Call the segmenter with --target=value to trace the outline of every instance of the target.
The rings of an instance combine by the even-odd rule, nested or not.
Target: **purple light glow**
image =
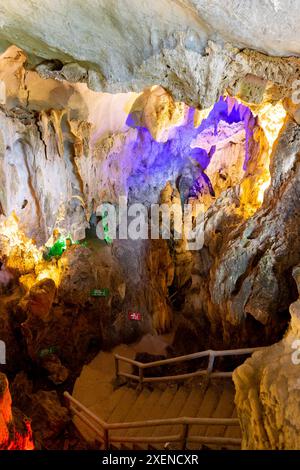
[[[159,186],[161,190],[168,181],[175,182],[183,173],[188,174],[183,185],[185,189],[185,197],[208,191],[212,196],[214,192],[210,181],[205,171],[216,149],[216,140],[218,140],[218,129],[226,124],[240,123],[245,130],[245,157],[243,167],[245,171],[250,158],[250,145],[256,120],[249,108],[229,97],[225,98],[221,97],[209,114],[207,118],[202,121],[199,127],[194,128],[194,108],[189,108],[188,115],[186,123],[173,129],[172,136],[165,142],[157,142],[152,136],[149,130],[139,124],[139,114],[131,113],[127,119],[127,125],[136,129],[137,133],[136,139],[124,151],[129,155],[131,171],[126,185],[129,191],[137,194],[145,184],[149,188]],[[191,143],[205,131],[211,138],[212,144],[209,150],[202,148],[191,148]]]

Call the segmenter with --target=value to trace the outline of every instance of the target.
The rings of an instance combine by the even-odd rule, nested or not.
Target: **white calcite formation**
[[[135,148],[138,130],[126,122],[129,112],[138,117],[137,125],[147,128],[155,141],[165,143],[176,134],[176,128],[187,123],[189,107],[182,102],[177,102],[161,87],[150,87],[142,93],[111,94],[91,91],[85,84],[41,78],[36,71],[27,71],[24,67],[26,57],[22,51],[12,45],[0,58],[0,81],[3,87],[3,104],[1,109],[0,130],[1,155],[0,164],[0,205],[2,220],[14,212],[20,221],[20,228],[39,245],[44,244],[51,237],[54,227],[64,234],[70,233],[75,240],[83,239],[91,216],[101,202],[118,202],[119,196],[128,196],[131,191],[131,198],[143,203],[158,202],[161,191],[169,180],[174,187],[178,176],[178,164],[170,159],[168,166],[164,162],[156,176],[151,177],[152,166],[160,167],[158,149],[152,151],[151,141]],[[221,122],[218,133],[213,137],[211,127],[191,144],[191,149],[196,146],[209,149],[214,144],[218,148],[207,171],[215,187],[217,197],[225,188],[238,184],[244,177],[243,165],[245,150],[245,130],[242,123],[231,126]],[[187,162],[186,173],[193,166]],[[173,155],[179,152],[174,145]],[[135,178],[140,180],[140,184],[136,185]],[[167,153],[160,158],[168,159]],[[131,179],[135,185],[131,190]],[[223,172],[220,178],[219,166]]]
[[[89,156],[90,148],[110,134],[129,130],[124,121],[137,94],[121,94],[117,95],[99,94],[89,90],[85,84],[72,85],[51,79],[45,81],[35,72],[25,72],[23,65],[26,59],[22,52],[12,46],[0,59],[0,79],[3,86],[5,103],[1,110],[0,131],[0,208],[3,215],[8,216],[14,211],[27,235],[35,239],[38,244],[46,243],[56,225],[64,233],[70,233],[75,240],[84,238],[91,208],[84,195],[101,184],[95,173],[89,177],[85,172],[85,161],[91,163]],[[78,163],[84,154],[84,161]]]
[[[236,389],[236,403],[243,432],[243,441],[242,445],[243,449],[268,450],[273,449],[288,450],[298,450],[300,446],[299,404],[300,396],[300,355],[299,351],[300,339],[300,301],[299,299],[290,306],[291,321],[289,328],[283,340],[276,344],[256,353],[241,366],[236,369],[233,377]],[[300,292],[299,276],[300,268],[295,268],[294,274]]]
[[[242,2],[235,0],[223,1],[193,0],[156,0],[142,3],[138,0],[94,0],[66,2],[62,0],[51,1],[25,0],[9,0],[0,7],[0,39],[3,51],[10,43],[19,46],[29,54],[29,68],[35,67],[43,76],[51,76],[76,82],[87,82],[90,88],[100,91],[116,92],[133,90],[140,91],[147,86],[159,84],[170,90],[177,99],[205,106],[212,104],[216,99],[232,82],[239,88],[241,80],[248,74],[254,74],[265,80],[271,80],[281,87],[296,68],[292,59],[279,59],[275,64],[273,59],[247,49],[251,49],[274,56],[296,56],[300,54],[299,11],[297,0],[277,0],[265,2],[250,0]]]

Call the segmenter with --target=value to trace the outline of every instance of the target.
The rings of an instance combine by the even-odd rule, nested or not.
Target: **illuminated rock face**
[[[149,3],[136,0],[74,0],[68,10],[64,1],[7,0],[0,10],[0,111],[0,338],[6,341],[9,373],[24,369],[28,358],[55,386],[65,384],[98,349],[135,340],[145,333],[169,331],[175,314],[180,316],[173,349],[184,354],[202,349],[264,344],[280,338],[288,323],[288,307],[296,295],[291,276],[292,268],[300,262],[299,163],[299,106],[291,102],[294,80],[299,80],[300,60],[299,9],[297,0],[252,1],[154,0]],[[299,300],[290,307],[292,319],[286,339],[266,351],[258,353],[235,372],[238,408],[244,431],[243,448],[299,448],[297,367],[290,362],[291,346],[299,334]],[[39,247],[53,242],[53,229],[76,240],[82,240],[100,202],[116,203],[120,195],[128,196],[129,202],[181,204],[190,200],[203,202],[205,209],[204,246],[196,252],[187,251],[184,241],[115,241],[112,245],[72,246],[58,259],[45,260]],[[6,377],[0,375],[0,448],[32,449],[31,428],[19,413],[12,413]],[[55,393],[41,391],[30,398],[30,412],[37,430],[44,415],[48,416],[41,430],[47,441],[62,430],[69,417]],[[90,294],[94,290],[108,289],[110,295],[99,299]],[[131,311],[137,312],[138,321],[129,321]],[[47,431],[53,421],[55,430]]]
[[[198,197],[197,190],[192,191],[192,186],[196,187],[198,178],[199,194],[209,192],[215,197],[214,185],[210,181],[209,174],[215,179],[214,184],[218,186],[219,180],[226,179],[225,171],[222,179],[219,173],[224,167],[219,151],[222,146],[226,146],[226,132],[221,131],[228,125],[227,148],[223,158],[227,160],[227,164],[230,173],[238,175],[235,183],[239,183],[238,178],[242,179],[247,168],[250,157],[250,146],[253,140],[253,133],[257,123],[249,108],[229,98],[225,99],[221,97],[208,115],[199,126],[195,126],[195,111],[192,107],[186,109],[184,122],[171,129],[167,139],[162,141],[153,137],[143,122],[143,115],[147,116],[147,106],[140,119],[139,113],[131,112],[127,120],[128,124],[137,130],[137,134],[129,143],[125,141],[120,152],[116,149],[108,154],[106,166],[108,175],[112,159],[118,160],[123,178],[123,184],[120,188],[120,192],[129,196],[131,200],[156,203],[159,199],[159,195],[166,182],[170,182],[174,188],[179,176],[189,172],[190,176],[186,191],[183,191],[186,204],[189,196]],[[238,170],[234,168],[234,162],[230,153],[230,142],[235,143],[235,139],[242,144],[236,153],[239,159],[239,151],[242,161],[242,168]],[[227,187],[231,184],[227,182],[223,187]],[[217,150],[218,156],[212,158]],[[215,161],[214,166],[211,160]]]
[[[211,262],[209,288],[212,304],[208,309],[212,323],[217,317],[215,307],[219,305],[222,322],[234,325],[242,322],[246,328],[247,321],[256,320],[258,329],[251,334],[251,329],[244,332],[249,342],[256,341],[259,336],[259,325],[265,325],[265,332],[273,333],[282,327],[281,321],[287,317],[288,299],[294,299],[295,287],[291,278],[291,269],[300,261],[299,252],[300,241],[298,192],[300,173],[299,161],[297,154],[300,138],[298,125],[289,118],[281,131],[271,157],[271,184],[265,195],[263,205],[255,214],[242,224],[238,224],[237,214],[232,204],[232,211],[227,212],[225,198],[220,203],[219,209],[212,207],[206,233],[205,251]],[[216,229],[225,225],[227,228],[225,238],[219,238]],[[228,344],[232,343],[233,338],[230,338],[230,329],[229,324],[225,337],[228,333]],[[216,331],[221,327],[216,322]],[[239,337],[243,336],[241,331]]]
[[[0,78],[4,84],[5,104],[1,112],[0,200],[2,213],[0,239],[1,253],[9,257],[6,266],[22,275],[21,283],[27,290],[36,282],[49,277],[57,286],[60,303],[84,306],[89,300],[89,290],[115,278],[120,292],[102,314],[106,324],[114,323],[108,343],[119,341],[128,310],[141,309],[145,322],[128,329],[125,338],[135,338],[138,333],[150,331],[152,326],[162,332],[171,324],[172,308],[168,297],[171,292],[176,303],[179,294],[182,313],[195,317],[203,317],[219,335],[220,344],[225,344],[234,337],[231,330],[244,332],[235,337],[236,343],[248,341],[247,325],[253,316],[262,327],[261,334],[263,338],[277,311],[285,312],[290,294],[286,284],[282,297],[272,301],[272,292],[259,292],[261,269],[256,263],[265,254],[264,231],[261,240],[250,237],[251,252],[243,247],[243,225],[248,218],[247,230],[253,232],[265,222],[268,213],[266,200],[263,212],[257,212],[262,202],[264,189],[269,183],[269,163],[270,151],[266,137],[273,143],[286,114],[281,103],[267,107],[268,88],[266,84],[260,97],[262,105],[250,103],[253,110],[231,97],[220,98],[212,109],[200,111],[176,101],[161,87],[153,87],[140,94],[133,93],[110,95],[92,91],[84,84],[42,78],[34,71],[24,70],[25,53],[12,46],[0,59]],[[188,253],[183,245],[170,250],[166,243],[156,249],[154,242],[116,243],[109,252],[108,267],[113,276],[94,277],[96,258],[89,262],[89,254],[76,258],[81,248],[62,257],[59,263],[46,263],[30,237],[42,246],[52,234],[54,228],[77,239],[83,238],[91,216],[102,201],[116,203],[120,195],[128,196],[130,202],[141,202],[146,205],[160,200],[163,190],[169,185],[182,203],[192,198],[204,203],[206,214],[205,244],[200,253]],[[275,259],[274,263],[268,262],[266,268],[276,272],[276,282],[271,282],[270,289],[282,281],[280,262]],[[283,108],[282,119],[268,127],[277,105]],[[167,274],[160,276],[159,257],[165,257]],[[276,189],[281,190],[275,166],[272,175]],[[272,231],[277,237],[278,229],[271,210]],[[258,290],[257,301],[251,293],[252,284]],[[288,222],[282,221],[281,230],[285,230]],[[282,88],[276,99],[286,92]],[[14,210],[19,220],[10,215]],[[250,92],[258,88],[254,82]],[[98,339],[103,337],[100,326]],[[35,354],[39,344],[33,344]],[[49,330],[43,327],[44,336]],[[101,258],[99,265],[107,262]],[[240,257],[236,264],[236,252]]]
[[[84,238],[91,214],[102,201],[117,202],[120,195],[128,196],[130,200],[145,203],[158,202],[160,193],[169,180],[174,187],[178,176],[185,171],[191,173],[192,181],[204,173],[203,183],[207,190],[209,178],[213,178],[217,196],[230,185],[239,183],[248,167],[254,131],[257,127],[257,121],[247,107],[230,98],[220,99],[205,119],[195,128],[196,115],[195,110],[182,103],[176,103],[168,93],[159,86],[140,94],[112,95],[92,92],[85,85],[62,83],[51,79],[45,80],[39,77],[36,72],[25,72],[23,65],[25,58],[22,52],[12,47],[0,59],[0,75],[6,88],[6,105],[3,109],[0,121],[1,156],[0,165],[1,190],[0,199],[2,213],[7,217],[14,211],[20,221],[20,228],[40,245],[46,242],[55,227],[65,234],[70,233],[75,240]],[[223,159],[227,160],[227,166],[221,163],[223,173],[218,177],[218,162]],[[229,179],[227,173],[236,173],[236,178]],[[230,166],[235,158],[238,162],[235,169]],[[196,139],[203,133],[203,141]],[[215,151],[214,164],[210,165]]]
[[[4,374],[0,373],[0,450],[34,450],[30,421],[26,418],[17,410],[12,411],[12,403],[11,396],[9,391],[7,378]]]
[[[243,432],[243,441],[242,445],[244,449],[275,449],[296,450],[300,448],[299,410],[300,388],[299,370],[300,364],[299,352],[300,336],[300,301],[299,299],[290,306],[291,321],[289,328],[283,340],[274,345],[256,353],[241,366],[236,369],[233,377],[236,389],[236,396],[235,400]],[[294,275],[300,294],[299,273],[299,268],[295,268]]]
[[[0,189],[1,211],[4,215],[10,215],[13,209],[20,220],[20,227],[29,236],[35,239],[38,244],[46,243],[55,225],[65,233],[70,232],[76,240],[84,237],[84,231],[88,224],[91,202],[87,204],[87,212],[84,206],[86,202],[86,189],[77,168],[77,159],[84,155],[88,159],[90,144],[95,144],[107,133],[122,131],[126,120],[126,106],[129,108],[136,95],[120,95],[117,106],[113,103],[116,97],[103,94],[99,96],[82,86],[75,87],[52,80],[44,81],[35,72],[26,74],[23,68],[24,56],[13,47],[0,61],[0,74],[6,85],[6,105],[1,115],[0,146],[1,150],[0,169],[1,191]],[[26,105],[25,87],[30,97]],[[108,107],[110,119],[104,114]]]

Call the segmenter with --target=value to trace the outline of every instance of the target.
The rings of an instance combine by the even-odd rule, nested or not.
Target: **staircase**
[[[241,444],[241,432],[234,403],[235,392],[230,372],[212,372],[215,356],[252,353],[252,349],[229,351],[207,351],[183,357],[170,359],[149,364],[167,363],[208,356],[209,360],[208,369],[178,376],[179,383],[172,377],[144,377],[144,373],[139,370],[139,375],[133,375],[131,371],[119,370],[119,360],[145,370],[150,365],[140,363],[128,358],[116,355],[116,373],[119,385],[100,401],[87,407],[67,393],[65,395],[75,416],[74,421],[78,429],[87,440],[98,442],[99,448],[122,449],[187,449],[194,450],[206,448],[215,449],[238,449]],[[120,378],[124,383],[120,386]]]

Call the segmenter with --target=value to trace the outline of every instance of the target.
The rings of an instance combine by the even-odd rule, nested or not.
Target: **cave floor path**
[[[127,422],[165,418],[190,417],[237,418],[234,400],[235,391],[232,381],[227,379],[213,379],[208,386],[205,379],[182,384],[166,383],[140,388],[127,384],[117,387],[115,381],[115,368],[114,353],[133,359],[137,352],[146,352],[154,354],[163,354],[164,350],[171,342],[171,335],[154,337],[147,334],[140,342],[130,345],[121,344],[109,352],[101,352],[87,365],[83,369],[74,386],[73,397],[84,405],[97,416],[110,423],[119,422]],[[140,429],[128,429],[111,431],[110,436],[135,437],[140,435],[157,437],[161,436],[179,434],[181,429],[180,425],[167,425]],[[190,435],[215,436],[240,439],[241,435],[240,427],[234,426],[218,426],[192,425],[190,429]],[[86,440],[93,442],[96,434],[75,416],[74,421],[77,428]],[[132,372],[130,365],[120,361],[120,372]],[[155,448],[160,449],[164,448],[163,444],[155,444]],[[170,447],[176,449],[175,443]],[[119,448],[125,448],[121,444]],[[202,447],[198,443],[198,448]]]

